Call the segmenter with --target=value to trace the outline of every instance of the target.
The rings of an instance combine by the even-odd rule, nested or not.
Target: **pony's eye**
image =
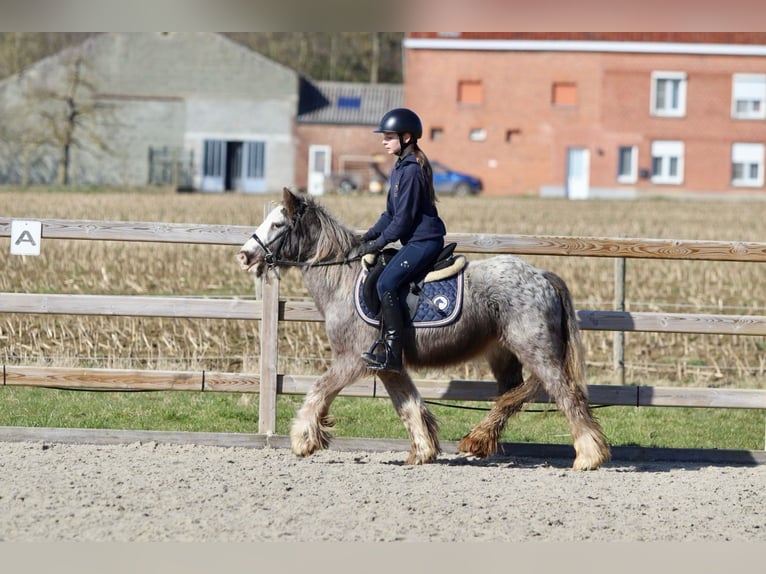
[[[286,222],[284,221],[278,221],[280,222],[276,222],[272,223],[272,228],[277,229],[284,227],[286,224]]]

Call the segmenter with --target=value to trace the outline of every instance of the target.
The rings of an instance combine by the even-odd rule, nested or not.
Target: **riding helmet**
[[[379,127],[372,133],[393,132],[401,135],[406,132],[411,134],[415,140],[422,138],[422,124],[420,119],[415,112],[406,108],[397,108],[391,110],[385,114],[380,121]]]

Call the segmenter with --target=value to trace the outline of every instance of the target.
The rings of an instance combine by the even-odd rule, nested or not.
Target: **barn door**
[[[267,191],[265,174],[265,142],[261,141],[245,141],[242,148],[241,186],[241,190],[249,193],[264,193]]]
[[[226,142],[222,140],[205,140],[203,150],[203,169],[201,186],[201,190],[207,192],[222,192],[226,187],[226,177],[227,173],[226,168]]]
[[[226,144],[226,172],[227,176],[225,182],[225,190],[238,190],[242,188],[243,180],[243,142],[239,141],[228,141]]]

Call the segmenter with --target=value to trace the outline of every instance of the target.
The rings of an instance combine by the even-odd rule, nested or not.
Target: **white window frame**
[[[652,141],[651,147],[652,169],[651,182],[657,184],[682,185],[684,180],[684,158],[685,146],[683,141],[661,140]],[[660,168],[659,172],[655,172],[655,159],[660,159]],[[670,168],[675,158],[676,173],[672,174]]]
[[[653,71],[651,78],[651,109],[650,111],[653,116],[666,117],[685,117],[686,111],[687,74],[684,72],[670,71]],[[673,86],[678,82],[677,103],[677,107],[672,107]],[[660,98],[664,102],[660,109]]]
[[[472,128],[469,132],[469,140],[476,142],[481,142],[486,141],[487,137],[487,132],[485,128]]]
[[[732,148],[732,185],[739,187],[763,187],[764,183],[764,165],[765,147],[763,143],[733,143]],[[743,168],[743,176],[739,178],[735,178],[734,171],[735,164],[742,164]],[[751,170],[752,166],[756,166],[757,174],[754,178],[751,174]]]
[[[618,183],[624,183],[628,184],[637,182],[638,178],[638,147],[634,145],[632,146],[619,146],[617,154],[617,179]],[[620,171],[621,151],[628,148],[631,152],[629,171],[626,173],[621,173]]]
[[[739,119],[766,119],[766,74],[734,74],[732,78],[732,118]],[[738,101],[753,103],[752,109],[746,109],[742,111],[738,111]]]

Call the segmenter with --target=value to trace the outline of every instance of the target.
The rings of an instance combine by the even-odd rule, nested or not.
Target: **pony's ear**
[[[287,211],[288,216],[292,219],[298,210],[302,200],[298,196],[293,193],[285,186],[283,189],[283,200],[282,202]]]

